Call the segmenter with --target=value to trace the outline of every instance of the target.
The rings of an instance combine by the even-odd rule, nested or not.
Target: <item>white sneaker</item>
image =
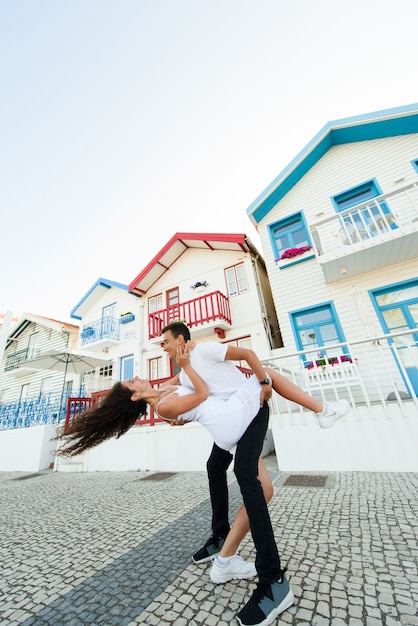
[[[251,578],[257,575],[257,572],[254,563],[249,563],[245,561],[237,555],[234,555],[224,564],[222,564],[217,556],[214,560],[210,572],[210,579],[216,584],[221,584],[233,579],[246,579]]]
[[[334,425],[336,421],[348,413],[351,407],[348,401],[344,399],[337,401],[332,401],[325,403],[324,410],[320,413],[316,413],[315,416],[317,417],[319,424],[321,428],[328,428]]]

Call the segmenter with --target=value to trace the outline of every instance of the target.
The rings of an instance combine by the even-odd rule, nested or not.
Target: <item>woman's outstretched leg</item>
[[[291,381],[272,368],[265,368],[266,374],[271,378],[273,389],[281,396],[312,411],[315,415],[321,428],[328,428],[334,425],[336,421],[348,413],[350,409],[350,405],[348,401],[344,399],[324,403],[315,399],[296,385]]]

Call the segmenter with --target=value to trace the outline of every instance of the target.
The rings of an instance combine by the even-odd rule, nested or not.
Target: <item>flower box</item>
[[[346,362],[352,363],[352,358],[348,355],[342,355],[338,357],[328,357],[330,358],[321,357],[314,361],[305,362],[304,367],[309,370],[315,368],[338,365],[342,363],[348,363]]]
[[[303,246],[299,248],[291,248],[283,252],[279,259],[275,259],[276,265],[281,269],[297,264],[301,262],[316,257],[312,250],[312,246]]]
[[[90,327],[86,327],[81,333],[81,338],[85,339],[94,335],[94,329]]]
[[[127,313],[120,316],[120,324],[125,324],[127,323],[135,320],[135,317],[133,313]]]

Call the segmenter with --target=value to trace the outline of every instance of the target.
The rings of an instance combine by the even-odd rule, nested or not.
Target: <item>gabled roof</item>
[[[207,250],[225,250],[251,252],[255,257],[260,255],[254,246],[245,234],[193,233],[176,233],[160,251],[129,285],[129,291],[138,296],[143,296],[155,283],[181,256],[186,251],[191,248]]]
[[[6,346],[10,345],[12,340],[17,338],[32,322],[58,332],[63,332],[64,330],[78,332],[79,327],[75,325],[28,313],[23,313],[22,317],[19,320],[12,328],[7,339]]]
[[[418,102],[407,106],[395,108],[329,122],[320,131],[257,198],[247,209],[247,213],[251,220],[255,224],[259,223],[269,212],[301,179],[321,158],[332,146],[415,133],[418,133]]]
[[[70,314],[70,317],[81,320],[82,316],[103,293],[105,291],[113,287],[115,287],[127,291],[128,289],[127,285],[108,280],[103,278],[99,278],[73,309]]]

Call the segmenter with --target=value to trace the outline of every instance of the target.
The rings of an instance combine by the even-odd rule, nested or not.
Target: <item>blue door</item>
[[[418,394],[418,279],[378,290],[372,292],[381,321],[384,332],[388,333],[417,328],[417,332],[393,338],[393,343],[397,347],[396,353],[401,360],[416,396]]]

